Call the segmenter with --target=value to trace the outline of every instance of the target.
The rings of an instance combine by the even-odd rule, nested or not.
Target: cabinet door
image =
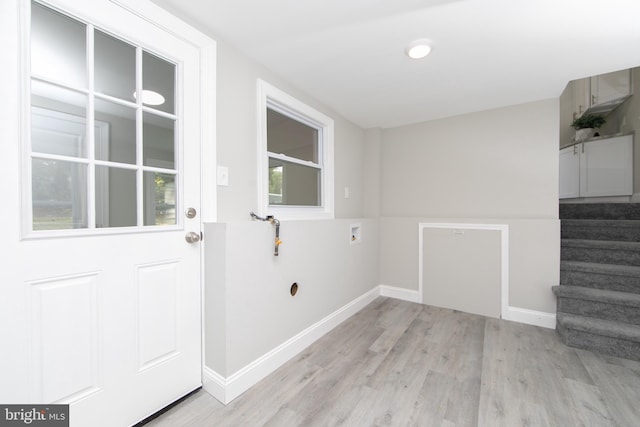
[[[572,81],[572,87],[571,89],[573,116],[574,119],[581,116],[590,106],[590,78],[584,78]]]
[[[631,94],[631,70],[627,69],[591,77],[591,106],[602,104],[627,97]]]
[[[560,171],[559,178],[559,198],[562,199],[579,197],[579,192],[580,188],[579,183],[580,171],[579,150],[577,145],[560,150],[560,156],[559,167]]]
[[[580,197],[611,196],[624,196],[633,194],[633,135],[628,135],[583,143],[580,156]]]

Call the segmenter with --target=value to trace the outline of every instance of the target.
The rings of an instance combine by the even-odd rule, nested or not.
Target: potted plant
[[[595,129],[601,126],[606,123],[605,118],[599,115],[589,114],[578,117],[574,120],[571,125],[576,131],[575,141],[582,141],[587,139],[593,136],[595,132]]]

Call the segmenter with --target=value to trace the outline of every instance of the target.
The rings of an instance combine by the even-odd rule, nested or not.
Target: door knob
[[[185,241],[191,244],[196,243],[201,240],[199,239],[201,238],[199,233],[193,232],[189,232],[185,234]]]

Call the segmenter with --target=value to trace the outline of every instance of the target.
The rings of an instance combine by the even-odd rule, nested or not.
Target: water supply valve
[[[264,217],[257,216],[254,212],[250,212],[250,216],[251,216],[253,220],[258,220],[268,222],[272,224],[275,228],[275,239],[274,252],[274,256],[279,256],[279,247],[282,243],[279,237],[280,223],[281,222],[271,215]]]

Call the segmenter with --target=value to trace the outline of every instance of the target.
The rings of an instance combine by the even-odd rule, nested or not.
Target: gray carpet
[[[557,332],[567,345],[623,358],[640,360],[640,204],[621,204],[560,204],[560,211],[562,236],[561,245],[561,264],[560,285],[553,288],[557,298]]]

